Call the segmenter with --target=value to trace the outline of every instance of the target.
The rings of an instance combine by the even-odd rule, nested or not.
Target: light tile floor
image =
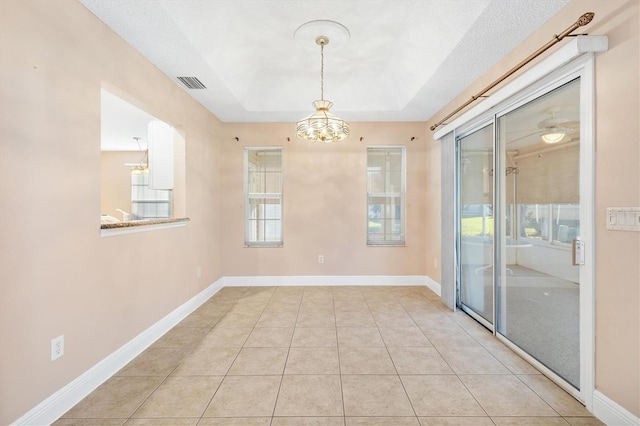
[[[602,425],[582,405],[524,361],[466,315],[449,311],[434,293],[423,287],[238,287],[223,289],[57,421],[54,425],[344,425]]]

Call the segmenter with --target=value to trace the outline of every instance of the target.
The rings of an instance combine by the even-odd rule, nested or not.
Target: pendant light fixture
[[[148,147],[145,151],[144,157],[139,164],[134,165],[131,170],[131,175],[136,175],[147,174],[149,173],[148,160]],[[136,140],[139,150],[142,151],[142,148],[140,142],[141,137],[133,137],[134,140]]]
[[[329,44],[330,38],[325,35],[320,35],[315,38],[315,43],[320,46],[321,54],[321,68],[320,72],[321,82],[321,95],[320,99],[313,102],[316,112],[296,124],[296,135],[299,139],[313,142],[320,141],[326,143],[337,142],[348,138],[349,134],[349,124],[343,120],[335,116],[329,111],[333,103],[324,99],[324,47]],[[330,21],[313,21],[307,24],[327,23],[339,25],[346,31],[341,25]],[[297,36],[300,29],[296,33]]]
[[[548,132],[542,134],[541,138],[545,143],[550,144],[558,143],[562,141],[566,135],[567,134],[561,130],[563,129],[554,128],[550,128]]]

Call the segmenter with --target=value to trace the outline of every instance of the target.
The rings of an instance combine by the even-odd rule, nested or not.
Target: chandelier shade
[[[313,102],[316,111],[311,115],[296,123],[296,135],[298,139],[314,142],[320,141],[325,143],[338,142],[348,138],[349,134],[349,124],[343,120],[335,116],[329,111],[333,103],[324,99],[324,46],[330,42],[328,36],[318,36],[314,41],[321,47],[321,99]]]
[[[320,141],[326,143],[337,142],[348,138],[349,134],[349,124],[333,115],[329,110],[333,104],[329,101],[325,100],[317,100],[312,103],[316,107],[316,112],[304,119],[297,122],[296,127],[296,136],[300,139],[312,142]]]

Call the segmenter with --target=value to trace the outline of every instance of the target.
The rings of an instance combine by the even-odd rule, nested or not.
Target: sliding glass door
[[[558,379],[580,390],[580,270],[574,249],[580,245],[581,222],[580,176],[580,78],[558,85],[539,96],[525,99],[493,116],[488,124],[457,137],[458,173],[458,188],[459,306],[524,353]]]
[[[573,265],[572,246],[580,237],[580,201],[579,197],[580,145],[579,123],[580,115],[580,82],[578,78],[498,118],[497,125],[501,157],[505,159],[505,172],[499,176],[504,193],[500,195],[506,210],[515,212],[515,223],[503,222],[505,229],[501,234],[503,253],[497,288],[497,331],[574,387],[580,390],[580,281],[579,266]],[[512,226],[512,236],[506,235]]]
[[[460,303],[467,312],[481,318],[476,318],[492,329],[494,311],[493,254],[494,221],[493,184],[494,151],[494,125],[490,124],[463,137],[458,140],[459,172],[459,228],[461,237],[459,242],[460,264]]]

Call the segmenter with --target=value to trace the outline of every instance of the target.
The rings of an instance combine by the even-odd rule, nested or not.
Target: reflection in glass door
[[[457,138],[458,174],[458,190],[459,306],[497,334],[504,337],[547,369],[549,374],[580,390],[580,268],[572,263],[572,245],[580,236],[580,79],[575,79],[529,102],[496,117],[495,122],[479,129]]]
[[[486,321],[486,325],[492,328],[494,312],[493,265],[493,237],[494,233],[493,208],[494,127],[492,124],[458,139],[459,170],[459,218],[460,242],[459,246],[460,260],[460,300],[463,309],[472,314],[477,314]]]
[[[572,243],[580,234],[579,168],[580,164],[579,105],[580,80],[575,80],[500,117],[497,122],[500,155],[505,164],[499,177],[500,199],[508,219],[508,212],[513,212],[515,221],[502,220],[501,263],[497,279],[497,331],[574,387],[580,390],[579,267],[572,265]]]

